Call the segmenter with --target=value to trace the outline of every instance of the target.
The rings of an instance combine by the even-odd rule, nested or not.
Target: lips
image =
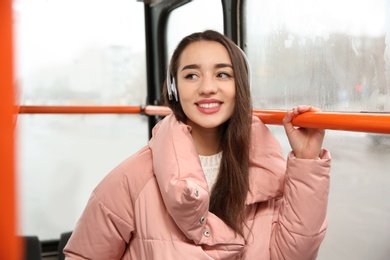
[[[202,100],[196,103],[196,104],[199,111],[205,114],[212,114],[218,112],[221,108],[222,102],[218,100]]]

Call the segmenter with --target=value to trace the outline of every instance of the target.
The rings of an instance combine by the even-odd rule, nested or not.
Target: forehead
[[[227,50],[223,45],[218,42],[212,41],[198,41],[190,44],[184,49],[180,57],[179,64],[179,68],[190,64],[205,65],[209,65],[222,63],[231,64],[231,60],[229,54]]]

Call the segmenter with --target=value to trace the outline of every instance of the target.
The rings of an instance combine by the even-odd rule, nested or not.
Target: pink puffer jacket
[[[116,167],[95,189],[64,250],[67,259],[159,259],[163,260],[200,259],[300,259],[315,259],[326,230],[326,214],[329,186],[330,155],[325,149],[320,160],[311,160],[297,159],[290,154],[286,165],[279,143],[264,124],[257,118],[253,116],[252,133],[252,143],[250,153],[250,190],[247,197],[245,239],[231,231],[224,222],[208,210],[210,194],[190,132],[190,127],[180,123],[171,115],[162,120],[153,130],[153,136],[148,145]]]

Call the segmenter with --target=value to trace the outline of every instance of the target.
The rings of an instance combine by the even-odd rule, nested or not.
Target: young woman
[[[216,31],[206,31],[187,36],[179,44],[172,56],[163,93],[167,104],[174,111],[155,126],[152,137],[148,145],[116,167],[95,189],[64,251],[68,259],[276,259],[315,259],[326,230],[326,212],[329,188],[330,157],[328,151],[321,149],[325,130],[295,128],[291,123],[293,117],[305,112],[319,110],[309,106],[299,106],[288,112],[283,122],[292,150],[285,162],[279,143],[259,118],[251,116],[252,110],[250,92],[250,68],[242,51],[226,37]]]

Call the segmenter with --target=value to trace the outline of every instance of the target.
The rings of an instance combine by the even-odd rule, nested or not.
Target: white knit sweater
[[[220,164],[222,156],[222,151],[217,154],[209,156],[203,156],[201,155],[199,156],[202,168],[208,184],[208,185],[210,192],[217,178],[220,166]]]

